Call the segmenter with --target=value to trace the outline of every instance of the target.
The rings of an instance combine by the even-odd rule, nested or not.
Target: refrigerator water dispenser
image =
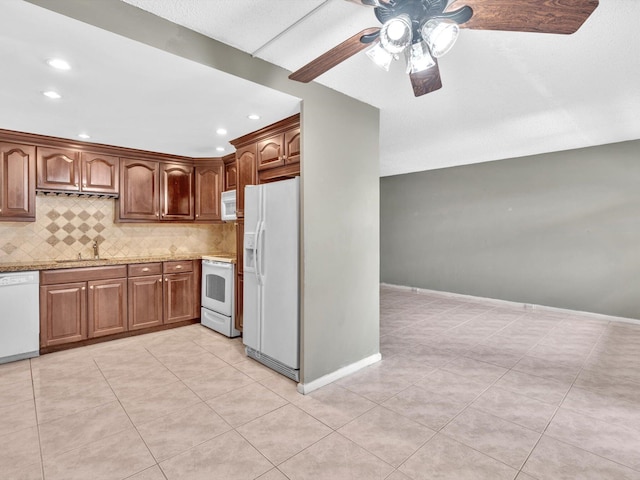
[[[252,232],[244,233],[244,271],[255,272],[256,265],[255,264],[256,260],[255,255],[255,239],[256,235]]]

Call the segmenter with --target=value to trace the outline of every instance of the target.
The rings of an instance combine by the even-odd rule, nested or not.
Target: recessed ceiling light
[[[260,118],[260,116],[256,114],[252,114],[248,115],[248,118],[252,120],[259,120]]]
[[[85,133],[80,133],[79,135],[78,133],[78,137],[83,139],[87,139],[91,138],[90,135],[89,135]]]
[[[62,59],[57,58],[54,58],[47,60],[47,64],[53,68],[55,68],[61,70],[70,70],[71,68],[70,64],[64,60]]]
[[[216,151],[221,152],[225,151],[225,148],[223,147],[216,147]]]
[[[54,91],[44,91],[43,94],[45,96],[52,99],[60,99],[61,97],[62,96],[58,93]]]
[[[216,130],[216,132],[217,134],[222,136],[227,134],[227,130],[223,128],[220,128]]]

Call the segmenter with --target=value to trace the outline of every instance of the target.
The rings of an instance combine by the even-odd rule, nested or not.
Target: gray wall
[[[378,151],[379,113],[377,109],[315,83],[303,84],[286,79],[289,72],[192,31],[169,22],[117,0],[88,1],[84,0],[30,0],[33,3],[129,38],[286,93],[302,99],[302,235],[303,239],[302,352],[302,376],[305,383],[379,352],[379,156]]]
[[[381,183],[381,278],[382,282],[640,319],[640,140],[616,144],[382,178]]]

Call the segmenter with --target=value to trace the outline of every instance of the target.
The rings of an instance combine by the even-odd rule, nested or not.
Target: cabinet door
[[[82,181],[81,190],[84,192],[90,192],[108,194],[117,194],[119,190],[119,159],[115,157],[97,154],[83,152],[81,155],[81,162]]]
[[[236,192],[236,213],[238,218],[244,217],[244,189],[246,185],[252,185],[256,184],[256,145],[254,144],[240,148],[236,152],[237,177]]]
[[[298,127],[284,133],[284,143],[285,147],[284,160],[286,164],[297,163],[300,161],[300,153],[301,149],[300,142],[300,128]]]
[[[175,164],[161,164],[161,220],[166,221],[194,220],[194,182],[193,167],[185,165]]]
[[[243,274],[239,272],[236,276],[236,288],[235,311],[235,328],[240,331],[244,330],[243,329]]]
[[[159,164],[155,162],[127,159],[121,159],[120,170],[120,182],[121,190],[119,200],[119,218],[125,220],[159,220],[159,185],[158,180]]]
[[[128,327],[127,318],[127,280],[124,278],[120,279],[88,281],[88,310],[87,314],[88,336],[90,338],[119,333],[126,331]]]
[[[221,219],[221,196],[223,180],[223,165],[209,166],[198,166],[195,170],[195,219],[199,221],[213,221]]]
[[[44,347],[79,341],[87,338],[86,319],[86,282],[44,286],[40,287],[40,345]]]
[[[51,148],[37,147],[37,188],[45,190],[72,191],[80,191],[80,185],[79,152],[74,150],[67,150]]]
[[[129,330],[135,330],[160,325],[163,323],[162,278],[161,274],[152,276],[128,278],[128,322]]]
[[[191,271],[190,273],[170,274],[164,276],[164,287],[163,291],[164,299],[164,322],[165,324],[194,319],[194,301],[194,275]]]
[[[284,154],[283,150],[284,142],[284,136],[280,134],[261,141],[257,144],[257,170],[258,170],[284,165]]]
[[[225,182],[224,191],[232,190],[236,189],[237,175],[237,165],[235,161],[231,163],[225,164]]]
[[[35,147],[23,145],[0,143],[0,218],[10,220],[26,220],[35,221],[35,186],[36,172]]]

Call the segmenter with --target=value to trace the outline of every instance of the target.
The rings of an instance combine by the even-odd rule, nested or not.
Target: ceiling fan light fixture
[[[454,45],[459,35],[459,27],[457,23],[449,19],[430,19],[422,26],[421,30],[422,38],[426,41],[432,56],[438,58],[446,54]]]
[[[435,65],[435,61],[432,57],[425,41],[413,43],[410,48],[406,50],[407,64],[406,74],[421,72],[430,68]]]
[[[400,54],[405,48],[411,44],[412,38],[412,23],[410,17],[406,14],[401,14],[385,22],[380,31],[380,42],[383,48],[390,54]]]
[[[365,52],[370,59],[378,66],[386,71],[389,71],[391,63],[395,56],[386,50],[377,42],[373,47],[370,48]]]

